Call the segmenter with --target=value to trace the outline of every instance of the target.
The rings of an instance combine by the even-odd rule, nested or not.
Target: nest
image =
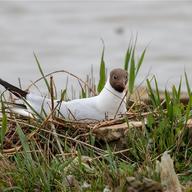
[[[102,141],[109,142],[116,141],[123,137],[128,129],[133,127],[141,129],[143,126],[143,122],[134,120],[135,118],[133,114],[130,114],[120,118],[111,120],[97,121],[91,121],[93,122],[87,121],[71,121],[56,117],[47,117],[45,120],[41,121],[37,119],[26,117],[28,118],[12,113],[6,113],[7,123],[7,128],[3,143],[3,153],[8,154],[13,154],[17,152],[22,148],[20,139],[17,133],[17,128],[20,127],[28,141],[36,139],[34,140],[41,143],[40,134],[43,134],[46,138],[48,134],[49,135],[53,135],[55,134],[60,137],[60,136],[64,138],[68,138],[72,141],[79,141],[87,143],[90,133],[94,136],[97,141]],[[3,117],[1,117],[1,123]]]

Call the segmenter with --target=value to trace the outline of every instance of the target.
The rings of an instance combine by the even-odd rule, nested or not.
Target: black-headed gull
[[[54,106],[56,106],[56,110],[59,111],[60,115],[67,119],[84,120],[103,120],[107,118],[113,118],[118,115],[126,113],[125,93],[125,89],[127,84],[128,78],[128,73],[124,69],[116,68],[111,71],[106,83],[99,95],[93,97],[73,100],[65,102],[65,101],[60,102],[59,100],[54,100]],[[0,80],[0,84],[2,85],[13,94],[19,98],[24,99],[26,103],[26,109],[19,108],[14,111],[24,115],[31,113],[34,114],[34,111],[39,114],[41,114],[43,110],[47,114],[51,113],[51,109],[52,103],[51,99],[45,97],[39,96],[33,93],[22,90],[12,85],[1,79]]]

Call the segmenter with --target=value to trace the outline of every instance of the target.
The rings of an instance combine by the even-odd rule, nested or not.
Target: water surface
[[[191,73],[192,69],[192,27],[191,23],[192,19],[192,3],[188,1],[120,1],[116,2],[102,1],[75,1],[71,2],[53,1],[55,2],[47,1],[34,2],[16,1],[0,2],[0,67],[1,65],[0,77],[18,85],[18,79],[20,77],[23,87],[25,87],[40,76],[36,64],[33,53],[36,53],[46,73],[61,69],[67,70],[85,79],[86,75],[90,72],[92,65],[94,70],[96,79],[98,79],[100,58],[102,49],[102,39],[104,40],[106,49],[105,54],[106,65],[109,70],[115,67],[121,67],[124,61],[124,56],[131,36],[138,34],[138,54],[148,45],[148,48],[144,64],[138,77],[137,83],[141,82],[149,74],[155,74],[158,80],[160,88],[170,87],[173,83],[178,84],[181,76],[186,69],[191,83],[192,83]],[[63,74],[56,77],[56,82],[59,89],[64,87],[67,76]]]

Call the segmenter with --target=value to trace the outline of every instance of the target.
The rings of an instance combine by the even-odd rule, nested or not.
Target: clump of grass
[[[191,171],[192,157],[192,148],[190,143],[189,130],[186,123],[191,116],[192,95],[187,76],[185,73],[185,80],[187,85],[189,100],[185,106],[181,101],[181,82],[177,89],[174,85],[171,92],[165,90],[162,97],[158,87],[158,83],[155,78],[146,81],[148,90],[147,92],[149,97],[147,103],[137,106],[134,104],[125,118],[120,120],[123,122],[132,120],[144,122],[142,129],[132,128],[128,128],[124,137],[117,141],[108,143],[98,140],[93,131],[95,127],[99,127],[100,124],[91,123],[73,122],[54,117],[54,106],[52,106],[53,113],[43,117],[38,120],[23,118],[12,113],[8,113],[4,104],[6,99],[2,93],[1,102],[1,110],[0,141],[1,145],[0,152],[0,162],[6,162],[4,168],[0,168],[0,189],[7,191],[102,191],[107,188],[118,191],[128,191],[132,189],[146,191],[161,191],[159,172],[156,169],[156,165],[161,156],[164,151],[169,151],[174,159],[176,170],[180,175],[180,179],[184,186],[192,177]],[[144,59],[146,51],[145,48],[138,60],[135,59],[136,51],[136,39],[133,44],[131,41],[126,53],[124,67],[129,73],[129,82],[128,86],[129,94],[134,93],[135,81]],[[104,49],[103,47],[100,66],[100,80],[98,85],[93,85],[89,80],[85,83],[82,79],[77,78],[80,83],[81,93],[81,97],[87,97],[91,91],[94,96],[96,93],[96,87],[99,94],[105,83],[106,77],[106,73],[104,58]],[[56,73],[66,73],[76,78],[75,75],[63,70],[54,72],[47,75],[44,74],[37,56],[35,56],[36,61],[42,77],[35,82],[43,79],[53,100],[57,96],[53,79],[49,82],[48,77]],[[64,89],[60,96],[63,100],[68,89]],[[155,89],[152,89],[152,83],[155,83]]]
[[[146,51],[146,47],[141,54],[137,62],[135,56],[136,49],[137,37],[133,43],[131,38],[128,48],[126,52],[124,65],[124,69],[128,71],[129,73],[128,89],[130,94],[132,94],[134,90],[135,85],[135,81],[140,69],[144,59]]]

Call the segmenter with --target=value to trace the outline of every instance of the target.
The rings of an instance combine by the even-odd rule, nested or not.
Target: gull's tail
[[[6,105],[6,109],[7,109],[12,112],[15,113],[19,114],[26,117],[32,117],[32,115],[27,109],[26,105],[17,103],[14,103],[4,102]],[[28,93],[29,92],[19,89],[21,88],[16,87],[13,85],[1,79],[0,80],[0,85],[4,86],[5,88],[17,97],[21,99],[24,98],[26,99],[26,97]]]
[[[13,86],[15,85],[10,84],[7,82],[1,79],[0,80],[0,84],[3,86],[9,91],[17,97],[20,98],[26,98],[26,97],[28,93],[29,92],[20,89],[20,88]]]
[[[25,117],[33,117],[32,115],[28,110],[26,106],[26,105],[18,103],[16,103],[4,102],[7,110],[14,113],[14,114],[18,114]]]

